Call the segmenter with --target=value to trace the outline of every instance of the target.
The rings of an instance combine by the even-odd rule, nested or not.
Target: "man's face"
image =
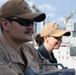
[[[10,24],[9,20],[5,21],[7,22],[7,27],[2,28],[4,29],[3,33],[5,34],[6,32],[10,39],[11,39],[16,42],[16,41],[19,42],[23,42],[21,43],[25,42],[33,40],[32,39],[33,29],[33,25],[31,24],[28,26],[23,26],[17,22],[15,21],[11,21],[11,22]],[[5,26],[5,25],[4,24],[4,26]]]

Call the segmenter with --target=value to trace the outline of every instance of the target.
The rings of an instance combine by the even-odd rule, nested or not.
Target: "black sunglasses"
[[[8,17],[6,19],[10,21],[14,21],[18,23],[23,26],[27,26],[34,25],[34,21],[29,19],[16,18],[16,19]]]
[[[61,37],[54,37],[55,39],[60,40],[63,38]]]

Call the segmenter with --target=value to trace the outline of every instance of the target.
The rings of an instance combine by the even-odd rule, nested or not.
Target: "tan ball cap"
[[[4,4],[3,5],[0,9],[0,21],[2,18],[11,17],[9,16],[14,16],[25,19],[30,19],[35,21],[36,22],[40,22],[44,20],[46,16],[44,13],[33,13],[27,3],[28,2],[26,2],[23,0],[10,0],[8,1]]]
[[[70,36],[71,33],[68,31],[62,30],[58,24],[53,22],[51,22],[46,24],[45,24],[42,29],[40,33],[41,37],[43,37],[49,35],[55,37],[66,36]]]

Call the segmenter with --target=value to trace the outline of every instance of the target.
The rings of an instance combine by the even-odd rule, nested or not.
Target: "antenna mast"
[[[64,28],[62,29],[66,30],[66,24],[69,20],[70,19],[72,18],[74,11],[73,11],[69,13],[63,18],[64,24]]]

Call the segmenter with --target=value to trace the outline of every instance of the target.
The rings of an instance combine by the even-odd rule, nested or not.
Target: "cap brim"
[[[36,22],[40,22],[44,20],[45,20],[46,16],[44,13],[25,13],[27,14],[16,15],[17,17],[25,19],[30,19],[35,21]]]
[[[56,33],[50,36],[58,37],[63,36],[70,36],[72,34],[68,31],[63,31],[61,30]]]

